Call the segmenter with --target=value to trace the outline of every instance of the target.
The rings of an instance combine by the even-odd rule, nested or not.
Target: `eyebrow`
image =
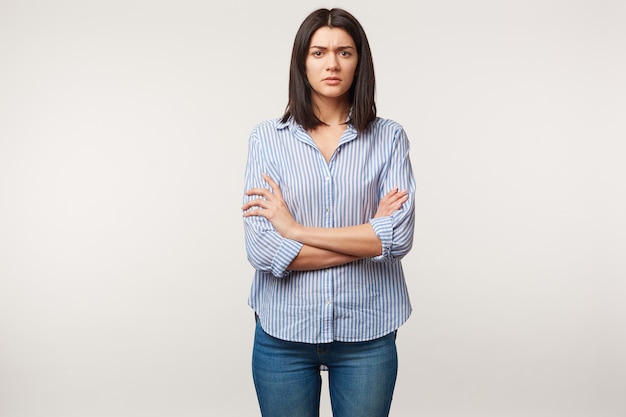
[[[354,49],[356,48],[352,46],[340,46],[336,48],[337,50]],[[322,46],[318,46],[314,45],[309,48],[310,49],[315,49],[328,50],[329,48]]]

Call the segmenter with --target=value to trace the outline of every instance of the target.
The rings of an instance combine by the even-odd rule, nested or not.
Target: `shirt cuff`
[[[380,262],[384,261],[390,257],[391,245],[392,245],[393,231],[392,216],[382,217],[369,219],[372,226],[376,235],[380,239],[382,247],[382,254],[371,259],[376,262]]]
[[[289,265],[298,254],[303,246],[302,243],[293,240],[283,239],[273,260],[271,268],[273,275],[279,278],[285,277],[291,272],[286,269]]]

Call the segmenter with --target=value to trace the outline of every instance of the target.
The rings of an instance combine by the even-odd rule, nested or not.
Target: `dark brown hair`
[[[295,37],[291,59],[289,85],[289,97],[287,107],[282,119],[284,123],[291,117],[308,131],[324,123],[313,112],[311,87],[306,76],[306,61],[312,36],[321,27],[341,28],[349,34],[355,43],[358,56],[358,62],[353,82],[349,91],[352,110],[349,122],[360,132],[367,130],[370,124],[376,117],[375,92],[375,77],[372,56],[366,35],[362,27],[355,17],[343,9],[335,8],[331,9],[319,9],[311,13],[302,23]]]

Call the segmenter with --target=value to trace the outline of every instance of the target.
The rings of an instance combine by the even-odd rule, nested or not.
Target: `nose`
[[[335,54],[329,54],[329,59],[327,63],[327,70],[332,71],[337,71],[339,68],[339,63],[337,58]]]

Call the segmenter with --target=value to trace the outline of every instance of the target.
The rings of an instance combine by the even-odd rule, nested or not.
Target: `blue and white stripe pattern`
[[[401,262],[412,246],[414,223],[414,198],[415,184],[409,156],[409,142],[403,128],[394,121],[377,118],[368,131],[359,133],[349,124],[329,162],[327,162],[307,132],[293,120],[283,123],[278,120],[267,121],[258,125],[251,134],[245,176],[245,189],[269,187],[262,177],[265,172],[279,184],[285,201],[296,221],[306,226],[333,228],[371,223],[383,246],[382,255],[331,268],[311,271],[289,271],[287,268],[303,246],[298,242],[282,238],[268,220],[260,216],[252,216],[244,219],[246,249],[249,260],[255,269],[249,303],[260,318],[262,327],[268,334],[283,340],[308,343],[351,342],[372,340],[394,331],[409,318],[411,307]],[[408,190],[409,200],[391,216],[373,219],[380,199],[394,187]],[[253,198],[244,195],[244,202]]]

